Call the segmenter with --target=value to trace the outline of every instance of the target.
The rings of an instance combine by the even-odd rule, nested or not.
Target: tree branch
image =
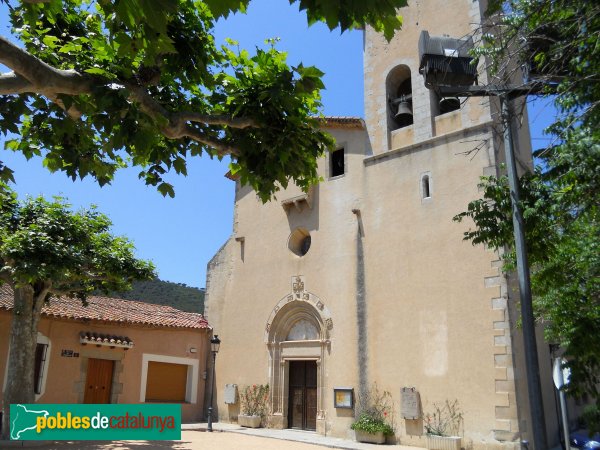
[[[33,91],[33,86],[27,79],[12,72],[0,74],[0,95],[15,94],[19,94]]]
[[[81,287],[83,288],[79,288],[57,289],[53,288],[48,292],[50,293],[54,296],[59,297],[72,297],[74,293],[79,292],[85,292],[86,288]]]
[[[23,77],[18,75],[13,72],[0,74],[0,95],[10,95],[28,93],[35,93],[36,89],[28,80]],[[56,94],[48,93],[44,94],[53,102],[60,106],[68,115],[74,119],[79,119],[83,114],[73,105],[68,109],[65,107],[64,102],[60,100]]]
[[[172,120],[175,121],[193,122],[204,123],[210,125],[225,125],[234,128],[242,129],[252,127],[259,127],[258,123],[253,119],[244,117],[234,118],[224,115],[210,115],[184,111],[172,115]]]
[[[50,291],[52,284],[52,280],[45,280],[43,283],[43,287],[34,300],[34,317],[40,318],[39,317],[42,309],[45,302],[46,297]]]
[[[239,150],[220,141],[209,137],[200,131],[187,124],[187,120],[193,117],[194,121],[200,122],[201,117],[207,120],[202,123],[215,124],[227,124],[224,122],[236,123],[238,128],[244,128],[250,125],[251,119],[248,119],[247,124],[243,126],[242,121],[245,119],[231,119],[224,116],[214,116],[198,114],[191,112],[186,112],[171,114],[140,86],[129,84],[124,85],[129,90],[131,98],[139,104],[142,111],[157,121],[158,123],[167,121],[168,122],[160,127],[163,134],[170,139],[179,139],[184,137],[188,137],[196,141],[209,146],[215,148],[220,156],[228,154],[235,156],[239,155]]]
[[[196,141],[209,146],[215,149],[220,157],[228,154],[234,156],[239,156],[239,150],[223,142],[216,139],[211,138],[207,136],[200,131],[196,129],[189,125],[186,125],[180,137],[188,137]]]
[[[12,43],[4,37],[0,35],[0,62],[10,68],[17,74],[25,78],[32,84],[33,92],[57,94],[66,94],[70,95],[87,94],[91,93],[91,89],[93,84],[91,79],[80,74],[74,70],[63,70],[54,68]]]
[[[65,110],[64,104],[57,96],[61,94],[71,95],[90,94],[95,84],[101,84],[101,81],[97,81],[74,70],[62,70],[54,68],[0,36],[0,62],[15,71],[0,75],[0,95],[15,94],[29,92],[44,95]],[[162,134],[169,139],[178,139],[186,137],[216,149],[219,155],[231,154],[235,156],[239,155],[239,150],[217,139],[211,138],[188,124],[188,122],[204,123],[210,125],[221,125],[241,129],[259,126],[252,118],[232,118],[225,115],[214,115],[197,113],[189,111],[170,113],[141,86],[130,82],[119,82],[122,87],[127,90],[130,100],[138,104],[141,110],[155,121]],[[81,118],[81,113],[73,106],[66,112],[73,118]]]

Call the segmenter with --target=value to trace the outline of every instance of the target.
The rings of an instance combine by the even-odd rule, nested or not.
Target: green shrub
[[[446,400],[444,404],[441,405],[436,403],[433,404],[433,412],[425,414],[424,419],[424,425],[427,434],[432,435],[445,436],[458,435],[463,421],[463,414],[457,400],[452,401]]]
[[[358,415],[358,419],[351,425],[351,429],[373,434],[375,433],[382,432],[386,435],[394,435],[394,429],[393,400],[390,392],[386,391],[381,392],[375,383],[371,388],[362,393],[358,399],[356,414]]]
[[[372,434],[383,432],[384,435],[393,435],[394,433],[393,428],[382,420],[374,418],[367,413],[362,413],[356,421],[351,425],[351,429],[361,431]]]
[[[267,413],[268,407],[269,385],[255,385],[245,387],[240,394],[241,400],[241,413],[244,415],[265,417]]]

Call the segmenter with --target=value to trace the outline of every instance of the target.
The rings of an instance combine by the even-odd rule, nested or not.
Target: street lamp
[[[216,360],[216,356],[219,350],[221,341],[218,337],[218,335],[214,335],[210,342],[211,344],[211,350],[213,357],[213,362],[211,384],[211,390],[210,401],[208,409],[208,416],[207,420],[208,428],[209,433],[213,431],[212,424],[212,409],[214,394],[215,365]]]

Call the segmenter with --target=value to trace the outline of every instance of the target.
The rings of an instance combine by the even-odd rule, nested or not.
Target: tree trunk
[[[3,400],[2,439],[9,439],[9,426],[10,404],[20,404],[31,403],[35,402],[34,385],[34,374],[35,352],[37,340],[37,327],[42,307],[36,307],[36,300],[41,301],[34,298],[34,289],[30,286],[14,288],[14,305],[10,339],[10,348],[8,362],[8,376]]]

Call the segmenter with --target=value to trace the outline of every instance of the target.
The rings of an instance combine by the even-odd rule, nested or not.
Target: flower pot
[[[241,426],[251,428],[259,428],[261,425],[261,416],[257,415],[240,415],[242,414],[238,415],[238,424]]]
[[[447,436],[427,435],[427,448],[430,450],[461,450],[461,437],[455,436]]]
[[[385,435],[381,432],[373,433],[369,433],[359,430],[355,430],[355,436],[357,441],[360,442],[368,443],[381,444],[385,443]]]

